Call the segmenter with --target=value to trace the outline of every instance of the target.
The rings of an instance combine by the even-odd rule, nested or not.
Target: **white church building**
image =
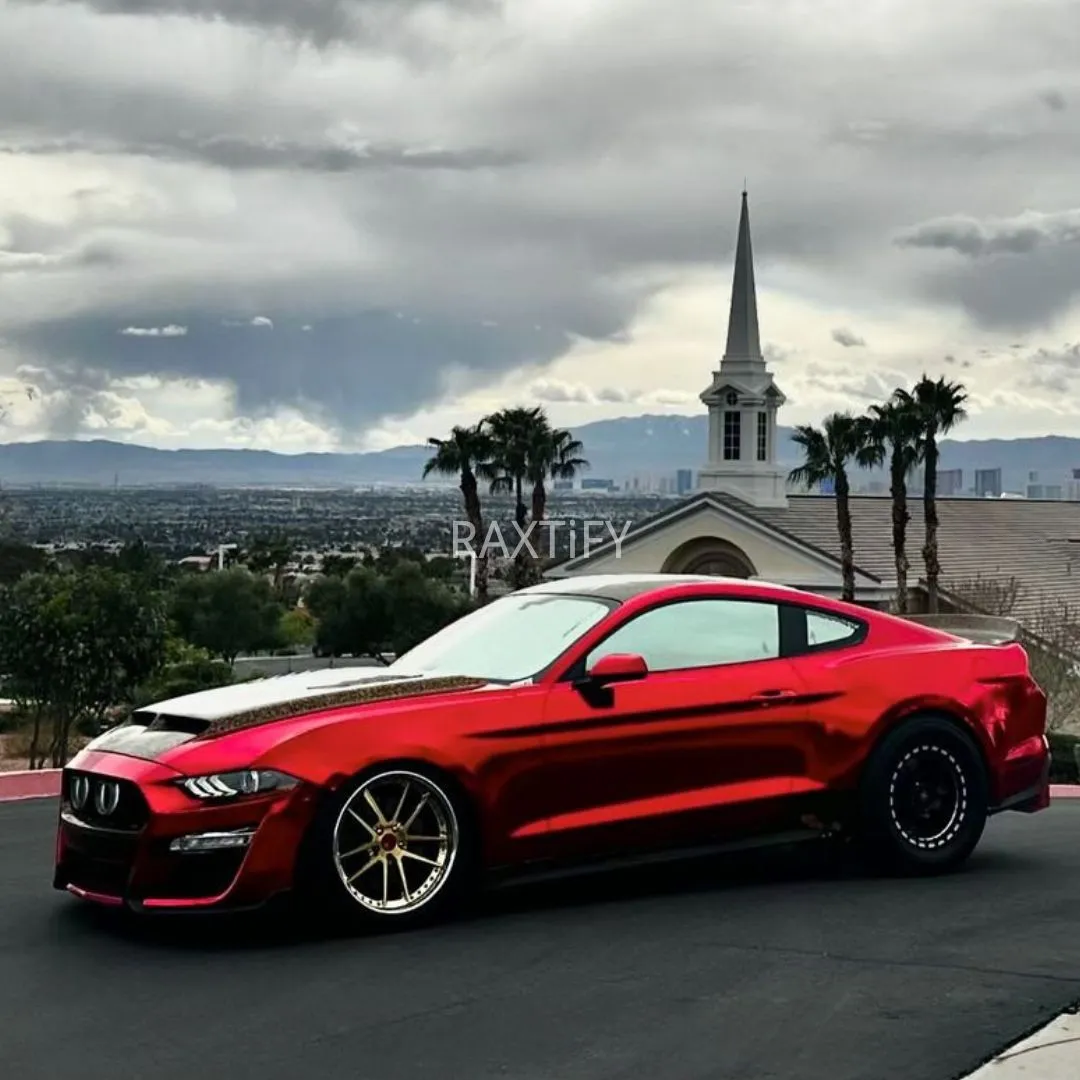
[[[709,436],[697,492],[667,510],[630,528],[618,549],[613,542],[549,567],[548,579],[598,573],[641,572],[700,573],[743,578],[754,577],[838,597],[841,583],[835,500],[830,496],[788,493],[786,468],[777,462],[777,425],[785,397],[765,363],[760,339],[748,203],[744,192],[739,220],[726,349],[701,400],[709,411]],[[1035,604],[1048,589],[1080,606],[1080,575],[1070,572],[1080,534],[1080,502],[938,498],[940,554],[944,587],[988,574],[1018,579],[1024,599],[1021,605]],[[891,539],[891,499],[877,496],[851,497],[856,570],[856,601],[873,606],[886,606],[896,587]],[[920,571],[924,526],[920,499],[909,502],[908,551],[912,600],[918,609],[921,594]]]
[[[699,470],[698,491],[661,514],[632,526],[618,548],[612,542],[549,568],[548,579],[598,573],[641,572],[702,573],[741,578],[755,577],[838,596],[841,584],[836,538],[835,507],[832,498],[788,495],[786,479],[788,470],[777,462],[777,417],[786,399],[767,367],[761,347],[748,202],[744,191],[739,220],[726,349],[701,400],[708,409],[709,427],[706,461]],[[894,586],[882,577],[860,568],[856,576],[857,600],[874,604],[887,600]]]

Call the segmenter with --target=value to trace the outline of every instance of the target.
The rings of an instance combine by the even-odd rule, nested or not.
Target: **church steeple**
[[[724,360],[763,360],[761,352],[747,190],[742,191],[742,199],[736,246],[727,341]]]
[[[709,412],[709,440],[707,462],[699,474],[699,488],[727,492],[754,506],[786,507],[785,472],[777,461],[777,412],[786,400],[766,366],[761,349],[747,194],[744,184],[735,253],[726,350],[708,388],[700,395]]]

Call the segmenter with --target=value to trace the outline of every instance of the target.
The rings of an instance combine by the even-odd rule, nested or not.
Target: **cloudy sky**
[[[1080,432],[1080,20],[1067,0],[521,0],[0,0],[0,373],[7,416],[0,438],[109,437],[162,446],[257,446],[283,450],[386,446],[424,438],[504,404],[542,401],[561,425],[641,412],[691,413],[722,352],[740,188],[750,188],[763,342],[788,401],[785,422],[815,422],[834,408],[860,408],[925,370],[963,380],[973,397],[966,437]]]

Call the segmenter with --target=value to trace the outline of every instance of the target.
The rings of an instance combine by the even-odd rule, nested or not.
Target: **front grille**
[[[80,824],[65,811],[63,823],[65,841],[61,869],[64,881],[86,889],[111,895],[123,895],[134,861],[138,839],[135,833],[100,830]]]
[[[80,852],[70,851],[64,855],[63,875],[66,882],[89,891],[111,896],[124,896],[131,869],[129,863],[120,863],[94,858]]]
[[[220,895],[231,885],[247,853],[246,848],[183,854],[168,851],[164,841],[155,851],[153,880],[144,882],[140,890],[150,895],[174,898],[204,898]]]
[[[73,770],[65,770],[62,785],[63,807],[85,824],[98,828],[135,832],[143,828],[149,817],[149,808],[138,786],[130,781]]]

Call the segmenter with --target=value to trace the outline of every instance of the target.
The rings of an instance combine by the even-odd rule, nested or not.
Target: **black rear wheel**
[[[941,717],[927,715],[912,718],[885,736],[872,753],[864,771],[859,790],[859,833],[866,854],[876,863],[892,871],[913,874],[943,873],[956,868],[968,858],[981,838],[988,813],[989,785],[984,762],[974,739],[954,723]]]

